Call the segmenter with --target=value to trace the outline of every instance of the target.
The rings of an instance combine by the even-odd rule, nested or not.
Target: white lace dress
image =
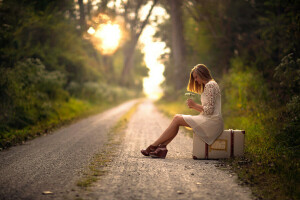
[[[210,145],[222,134],[224,127],[223,119],[221,112],[221,95],[219,87],[216,82],[212,80],[205,85],[203,93],[201,95],[201,101],[204,111],[198,115],[193,116],[191,115],[182,115],[187,124],[193,129],[194,133],[198,135],[205,142]]]

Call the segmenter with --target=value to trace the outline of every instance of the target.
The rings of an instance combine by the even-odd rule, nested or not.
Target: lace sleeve
[[[206,91],[205,92],[207,96],[207,102],[204,106],[203,104],[203,110],[205,111],[203,111],[205,115],[212,115],[214,111],[215,104],[217,91],[216,92],[216,88],[214,84],[207,84],[205,88]]]

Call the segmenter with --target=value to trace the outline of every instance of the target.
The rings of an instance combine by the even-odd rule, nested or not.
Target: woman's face
[[[203,82],[200,78],[198,74],[194,71],[192,74],[192,75],[194,79],[199,85],[203,83]]]

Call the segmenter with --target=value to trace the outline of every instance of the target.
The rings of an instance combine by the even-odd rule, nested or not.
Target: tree
[[[257,28],[257,24],[254,7],[250,2],[244,1],[236,1],[226,0],[222,1],[214,0],[209,1],[201,0],[189,0],[184,2],[184,9],[187,13],[187,17],[191,17],[196,23],[199,29],[204,29],[206,32],[207,38],[210,38],[212,51],[211,53],[215,58],[209,64],[215,67],[217,71],[227,72],[230,64],[229,62],[231,57],[243,54],[243,51],[254,44],[253,43],[257,41],[256,37],[253,31]]]
[[[174,77],[176,81],[175,82],[175,89],[179,89],[183,88],[186,84],[187,75],[186,71],[187,69],[185,59],[185,54],[186,50],[183,32],[184,28],[183,27],[183,22],[182,15],[183,17],[182,8],[182,1],[180,0],[169,0],[169,3],[171,7],[170,12],[171,12],[171,16],[172,38],[172,60],[171,62],[174,66]]]
[[[153,9],[157,2],[157,0],[153,0],[153,3],[144,21],[140,21],[139,18],[139,12],[142,7],[145,3],[146,2],[142,0],[139,0],[134,2],[128,0],[125,4],[123,1],[124,10],[123,17],[124,15],[125,22],[127,27],[129,27],[129,33],[130,37],[129,41],[125,44],[124,51],[124,64],[122,72],[121,82],[126,83],[128,75],[130,71],[133,66],[133,57],[136,46],[140,36],[148,21]]]
[[[82,31],[85,31],[86,29],[85,13],[84,4],[83,5],[83,0],[78,0],[79,7],[80,13],[80,24],[79,22]]]

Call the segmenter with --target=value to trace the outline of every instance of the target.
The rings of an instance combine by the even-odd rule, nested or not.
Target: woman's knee
[[[178,114],[176,114],[173,118],[173,123],[174,123],[179,126],[186,126],[190,127],[185,121],[182,115]]]
[[[180,122],[182,117],[180,114],[176,114],[173,118],[173,122],[179,125]]]

